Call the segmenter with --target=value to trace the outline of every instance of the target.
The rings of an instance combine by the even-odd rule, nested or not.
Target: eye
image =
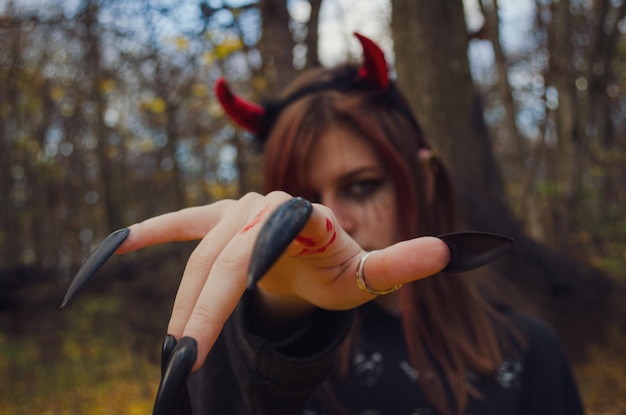
[[[385,180],[384,178],[369,178],[365,179],[362,179],[347,183],[346,185],[342,187],[340,193],[342,197],[358,200],[363,200],[367,198],[376,192],[384,184]]]

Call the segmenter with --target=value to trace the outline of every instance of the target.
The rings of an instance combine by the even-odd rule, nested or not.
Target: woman
[[[299,77],[277,101],[256,107],[233,96],[222,81],[216,91],[227,113],[239,124],[254,133],[265,145],[265,195],[250,194],[237,201],[230,200],[157,217],[130,227],[128,238],[116,252],[121,254],[149,245],[184,239],[202,239],[185,268],[167,332],[176,338],[192,338],[198,341],[198,356],[190,382],[195,413],[226,414],[252,413],[275,414],[581,414],[582,410],[573,378],[555,335],[541,323],[490,302],[476,289],[474,278],[442,272],[431,278],[423,278],[443,270],[450,259],[448,248],[439,238],[425,237],[455,230],[454,206],[448,173],[424,138],[410,108],[388,75],[383,52],[367,38],[359,36],[365,55],[364,64],[312,70]],[[257,290],[245,291],[245,274],[253,242],[273,209],[296,195],[314,202],[311,216],[298,236],[257,284]]]

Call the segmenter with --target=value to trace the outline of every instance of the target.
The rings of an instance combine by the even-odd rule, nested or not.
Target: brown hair
[[[446,168],[435,158],[427,163],[419,163],[418,151],[429,147],[412,112],[404,98],[393,83],[386,92],[362,87],[343,91],[333,88],[310,89],[311,82],[330,83],[334,77],[344,78],[357,68],[352,65],[345,65],[333,69],[317,68],[301,76],[285,93],[285,98],[297,94],[298,98],[282,108],[272,126],[265,144],[265,191],[283,190],[295,196],[311,197],[301,190],[307,187],[307,156],[315,142],[330,125],[350,128],[368,141],[383,162],[396,187],[398,214],[402,224],[401,238],[408,239],[423,235],[435,235],[453,231],[456,225],[456,215],[452,188]],[[481,374],[492,373],[502,359],[503,336],[498,331],[496,321],[502,321],[500,315],[479,294],[471,279],[463,276],[441,274],[436,277],[423,279],[403,287],[400,292],[403,329],[411,363],[419,373],[439,373],[438,368],[443,372],[443,378],[436,376],[428,381],[423,375],[418,378],[420,386],[434,408],[443,414],[462,413],[470,396],[479,397],[466,378],[465,373],[469,369]],[[434,200],[427,201],[425,195],[426,169],[430,169],[435,176]],[[450,404],[446,390],[447,383],[455,402]],[[346,371],[349,351],[347,347],[343,357]],[[297,93],[304,88],[309,88],[306,94]]]

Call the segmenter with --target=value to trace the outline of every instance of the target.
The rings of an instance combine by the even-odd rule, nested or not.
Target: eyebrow
[[[385,170],[377,166],[365,166],[352,171],[351,171],[346,174],[341,176],[339,179],[340,182],[347,182],[357,177],[367,173],[373,173],[387,175]]]

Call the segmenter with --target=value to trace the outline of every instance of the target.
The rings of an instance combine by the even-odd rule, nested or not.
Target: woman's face
[[[313,202],[318,202],[332,209],[338,220],[341,227],[365,250],[381,249],[399,241],[398,234],[399,229],[396,191],[391,177],[387,172],[370,144],[354,132],[346,128],[336,126],[328,129],[326,133],[316,141],[308,158],[308,183],[307,194],[313,195]]]

